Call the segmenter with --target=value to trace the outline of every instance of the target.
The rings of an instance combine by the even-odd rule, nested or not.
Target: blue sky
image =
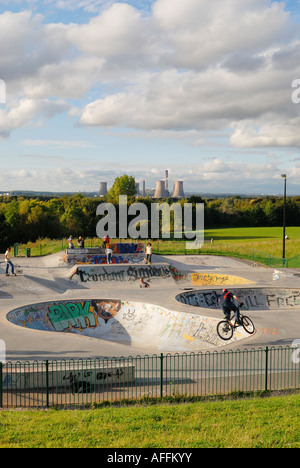
[[[292,81],[300,77],[300,8],[298,0],[281,3],[264,0],[184,0],[127,1],[99,0],[46,0],[38,1],[0,0],[0,78],[6,83],[6,104],[0,104],[0,150],[1,158],[0,193],[11,190],[97,191],[100,181],[107,181],[109,188],[117,176],[127,173],[135,176],[138,183],[145,179],[147,188],[154,188],[156,181],[163,178],[165,169],[169,170],[170,188],[175,180],[183,180],[185,192],[281,194],[282,186],[281,172],[288,174],[288,194],[300,194],[300,138],[299,134],[300,106],[292,102]]]

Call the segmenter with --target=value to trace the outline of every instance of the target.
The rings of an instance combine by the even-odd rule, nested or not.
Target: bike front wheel
[[[217,332],[219,337],[223,340],[227,341],[231,339],[233,335],[233,328],[229,322],[227,321],[222,321],[218,323],[217,328]]]
[[[245,316],[243,316],[242,319],[242,325],[245,331],[249,334],[253,334],[255,330],[255,329],[254,325],[252,321],[249,317]]]

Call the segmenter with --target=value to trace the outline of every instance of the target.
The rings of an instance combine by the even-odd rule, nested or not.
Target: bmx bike
[[[231,339],[235,330],[241,325],[247,333],[251,336],[255,331],[255,327],[251,319],[244,315],[240,314],[240,324],[237,323],[235,317],[232,312],[230,318],[220,321],[217,326],[217,332],[219,337],[223,340],[227,341]]]

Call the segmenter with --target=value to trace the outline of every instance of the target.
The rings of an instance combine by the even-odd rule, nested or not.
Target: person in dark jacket
[[[223,312],[225,316],[226,320],[229,320],[231,315],[231,311],[233,311],[235,315],[237,325],[238,324],[240,324],[240,314],[239,307],[237,307],[233,301],[234,299],[238,301],[241,307],[243,304],[237,296],[232,293],[227,289],[223,289],[222,295],[220,296],[218,300],[220,303],[222,307]]]

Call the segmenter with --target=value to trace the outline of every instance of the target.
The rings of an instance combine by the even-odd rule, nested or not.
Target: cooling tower
[[[172,198],[184,198],[185,196],[183,188],[183,181],[175,181],[173,191]]]
[[[165,189],[165,181],[157,181],[156,184],[156,190],[153,198],[164,198],[168,197],[168,194]]]
[[[99,193],[100,197],[106,196],[107,192],[107,182],[100,182],[100,189]]]

